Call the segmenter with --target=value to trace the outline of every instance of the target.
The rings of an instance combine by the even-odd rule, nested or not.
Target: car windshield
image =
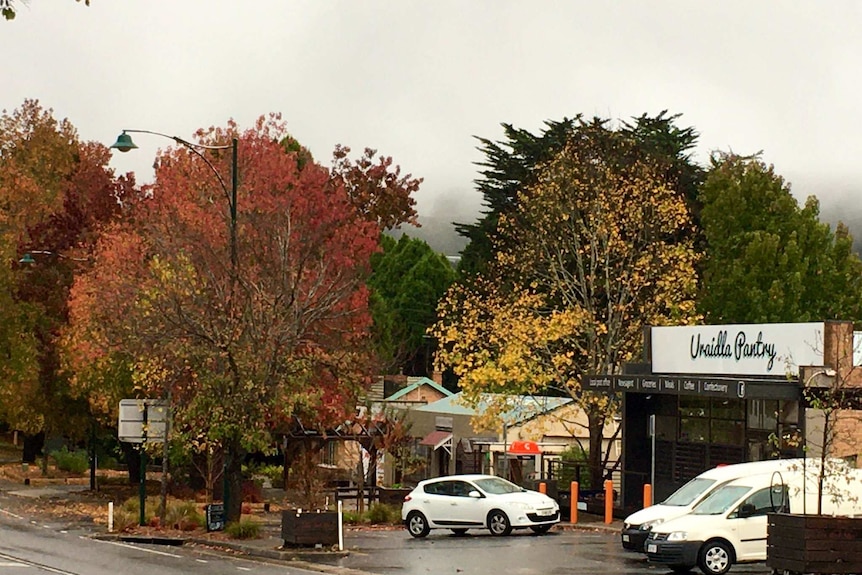
[[[513,493],[523,491],[522,488],[504,479],[497,477],[490,477],[476,480],[473,482],[488,494],[500,494]]]
[[[710,488],[715,482],[715,480],[702,478],[694,478],[688,482],[663,501],[661,505],[678,506],[688,506],[696,499]]]
[[[718,515],[724,513],[744,495],[750,491],[752,487],[739,485],[726,485],[719,488],[709,495],[693,509],[692,514],[699,515]]]

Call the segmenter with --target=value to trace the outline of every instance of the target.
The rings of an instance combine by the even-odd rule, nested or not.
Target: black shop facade
[[[802,386],[805,374],[823,372],[838,347],[852,345],[852,324],[848,322],[813,322],[803,323],[652,327],[645,329],[643,363],[625,365],[622,374],[599,374],[586,376],[583,388],[594,392],[619,394],[621,403],[622,447],[621,503],[623,507],[636,506],[643,500],[643,484],[653,482],[654,501],[661,501],[683,484],[700,473],[718,465],[785,457],[801,457],[805,425]]]

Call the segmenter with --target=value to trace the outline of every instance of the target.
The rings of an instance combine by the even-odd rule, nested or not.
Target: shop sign
[[[652,372],[664,374],[695,374],[773,376],[798,375],[798,365],[823,365],[823,341],[825,325],[822,321],[813,323],[751,324],[656,327],[651,327],[651,344]]]
[[[620,393],[633,392],[654,394],[693,395],[733,399],[763,398],[786,399],[796,399],[799,393],[799,387],[788,382],[772,380],[744,380],[740,379],[681,376],[627,375],[586,375],[582,383],[582,388],[588,391],[604,393]]]

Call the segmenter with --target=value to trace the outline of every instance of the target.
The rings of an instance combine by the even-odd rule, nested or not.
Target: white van
[[[625,519],[621,533],[622,546],[626,549],[644,552],[644,544],[651,528],[671,519],[687,514],[711,492],[732,480],[760,473],[770,473],[774,471],[787,469],[801,464],[802,459],[780,459],[724,465],[705,471],[681,487],[661,503],[645,508],[630,515]]]
[[[817,495],[819,466],[816,461],[808,460],[803,473],[803,466],[772,473],[763,473],[733,480],[713,491],[687,514],[653,527],[646,541],[645,550],[650,562],[662,564],[677,572],[687,571],[697,565],[706,575],[723,575],[736,563],[765,561],[767,550],[767,514],[776,511],[802,512],[804,505],[808,513],[817,513]],[[822,505],[822,514],[855,515],[862,513],[862,471],[845,466],[839,470],[827,470]]]

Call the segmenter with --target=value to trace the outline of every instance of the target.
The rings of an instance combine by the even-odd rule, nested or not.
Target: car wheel
[[[534,533],[539,534],[545,534],[551,529],[552,525],[541,525],[539,526],[532,526],[531,529]]]
[[[706,575],[723,575],[728,572],[732,565],[733,561],[733,555],[731,549],[726,543],[719,541],[709,541],[703,546],[699,555],[698,566]]]
[[[410,535],[416,538],[421,538],[426,536],[430,533],[430,528],[426,517],[421,512],[413,511],[407,515],[407,528]]]
[[[455,528],[457,529],[452,529],[452,532],[457,536],[462,536],[466,534],[468,530],[469,529],[461,528]]]
[[[512,530],[512,527],[505,513],[499,510],[492,510],[488,516],[488,527],[492,535],[499,536],[506,536],[510,534]]]

